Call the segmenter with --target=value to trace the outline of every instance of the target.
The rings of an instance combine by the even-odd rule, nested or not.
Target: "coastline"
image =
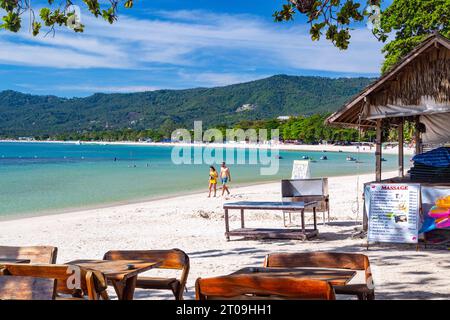
[[[95,141],[57,141],[53,140],[49,141],[19,140],[0,140],[0,143],[45,143],[68,144],[97,145],[109,145],[132,146],[147,146],[170,147],[200,147],[223,148],[240,148],[273,150],[294,151],[334,152],[355,153],[375,153],[375,148],[363,147],[359,148],[356,146],[340,146],[324,144],[312,145],[304,144],[300,145],[286,144],[262,144],[240,143],[194,143],[172,142],[144,142],[122,141],[107,142]],[[398,147],[391,148],[383,148],[382,152],[386,154],[398,154]],[[414,155],[414,148],[404,148],[404,155]]]
[[[148,199],[142,199],[108,204],[89,207],[55,210],[55,212],[39,213],[33,215],[18,217],[11,217],[11,219],[0,219],[0,228],[6,224],[13,224],[26,221],[31,222],[40,220],[45,221],[76,218],[85,217],[98,214],[107,214],[117,211],[125,211],[137,207],[152,207],[153,204],[168,206],[170,202],[175,206],[179,206],[188,200],[194,200],[200,204],[202,200],[209,201],[215,201],[221,204],[226,201],[233,201],[236,197],[240,198],[244,195],[254,194],[254,193],[262,190],[261,197],[265,197],[266,193],[271,194],[275,193],[282,197],[279,188],[280,183],[278,179],[277,181],[251,183],[233,186],[229,189],[232,191],[231,196],[207,198],[207,190],[202,192],[198,191],[194,191],[181,194],[164,196]],[[349,184],[347,180],[354,180],[358,178],[361,185],[365,181],[370,181],[374,179],[374,175],[365,173],[360,175],[346,175],[330,177],[329,179],[330,183],[339,184],[345,184],[344,189],[351,190],[354,184]],[[392,171],[383,173],[383,177],[390,177],[395,176],[396,171]],[[218,194],[220,194],[220,188],[218,188]]]
[[[190,188],[180,189],[182,191],[170,190],[161,191],[155,190],[142,193],[138,195],[126,197],[97,198],[97,201],[81,201],[67,205],[58,206],[39,207],[29,206],[21,210],[13,211],[0,215],[0,221],[7,221],[31,218],[32,217],[60,215],[66,213],[74,213],[87,210],[103,209],[134,204],[150,202],[155,200],[170,199],[188,195],[199,194],[206,192],[206,187],[196,185]],[[239,182],[233,182],[232,187],[237,188],[269,184],[280,180],[282,177],[271,177],[266,179],[255,179],[261,181],[256,181],[252,179],[243,179]],[[170,148],[174,146],[186,146],[187,144],[177,143],[141,143],[117,142],[110,145],[122,146],[127,145],[142,146],[142,148],[155,146],[163,148]],[[30,143],[74,145],[77,142],[69,141],[64,142],[58,141],[43,141],[39,142],[35,141],[13,141],[9,140],[10,143]],[[356,171],[349,171],[347,172],[328,172],[328,174],[323,174],[320,176],[335,177],[342,177],[354,175]],[[243,148],[250,146],[246,144],[209,144],[210,147],[238,147]],[[313,151],[317,151],[325,146],[319,145],[315,146],[311,145],[299,145],[298,148],[306,147]],[[104,143],[96,142],[90,142],[82,145],[104,145]],[[358,174],[363,175],[371,172],[368,170],[361,170]],[[331,152],[336,152],[336,148],[341,146],[329,146]],[[262,147],[257,145],[249,145],[255,148]],[[294,152],[291,157],[298,158]],[[199,146],[199,144],[190,144],[194,146]],[[292,145],[287,145],[283,147],[292,147]],[[284,158],[289,158],[285,153]]]
[[[27,212],[12,214],[5,216],[0,216],[0,223],[6,221],[14,221],[40,217],[55,216],[87,211],[117,208],[131,205],[146,204],[158,201],[175,199],[190,196],[197,196],[199,197],[207,194],[208,191],[205,187],[205,190],[200,189],[196,190],[181,192],[177,192],[177,194],[171,194],[152,196],[142,198],[95,204],[78,207],[66,208],[43,211],[33,213]],[[259,182],[245,182],[231,185],[231,188],[239,190],[243,188],[252,187],[264,187],[279,183],[280,179],[274,179],[274,180]],[[328,177],[338,179],[340,178],[357,176],[358,175],[346,174],[341,174],[343,175]],[[385,174],[389,176],[394,175],[397,171],[389,171],[383,174]],[[366,173],[362,173],[358,176],[366,176],[371,174]],[[217,192],[219,193],[220,189],[219,185]]]
[[[8,216],[0,216],[0,223],[6,221],[14,221],[40,217],[55,216],[80,212],[83,211],[88,211],[106,209],[115,208],[132,205],[145,204],[157,201],[176,199],[181,197],[205,195],[208,191],[195,190],[191,191],[179,192],[175,194],[158,195],[153,197],[149,197],[134,199],[103,203],[70,208],[56,209],[46,211],[42,211],[34,213],[27,212],[7,215]],[[237,189],[255,186],[259,186],[270,185],[277,182],[279,180],[273,180],[274,181],[240,183],[235,185],[233,183],[232,187]],[[347,175],[342,175],[340,177],[349,176]]]

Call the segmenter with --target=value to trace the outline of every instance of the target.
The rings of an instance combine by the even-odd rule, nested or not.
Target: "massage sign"
[[[368,242],[418,243],[418,231],[420,200],[420,184],[371,184],[369,188],[369,200],[368,221]]]

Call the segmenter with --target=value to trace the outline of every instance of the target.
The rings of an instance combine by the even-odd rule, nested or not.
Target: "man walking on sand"
[[[226,165],[224,161],[221,166],[220,175],[221,182],[222,184],[222,197],[224,194],[226,190],[229,196],[230,192],[227,186],[227,182],[231,182],[231,177],[229,168]]]

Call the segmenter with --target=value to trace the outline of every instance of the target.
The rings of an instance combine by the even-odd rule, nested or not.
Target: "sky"
[[[25,16],[24,28],[17,34],[0,30],[0,90],[12,90],[41,95],[48,94],[67,97],[84,97],[97,92],[118,93],[168,89],[221,86],[264,78],[275,74],[306,75],[333,77],[378,76],[383,57],[380,50],[382,46],[364,25],[354,26],[350,48],[346,51],[341,51],[324,39],[318,42],[312,42],[309,35],[309,26],[303,18],[297,17],[294,22],[274,23],[272,13],[283,5],[285,0],[136,0],[133,9],[120,8],[118,21],[112,25],[81,11],[81,21],[85,26],[85,33],[76,33],[64,27],[56,29],[56,35],[46,35],[45,29],[36,37],[31,37]],[[37,10],[45,2],[34,0],[31,5]]]

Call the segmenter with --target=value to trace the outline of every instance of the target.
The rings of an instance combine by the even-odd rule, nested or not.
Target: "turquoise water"
[[[0,219],[54,212],[78,208],[140,200],[185,193],[207,189],[209,169],[207,164],[191,164],[175,165],[171,160],[172,147],[144,146],[87,145],[44,143],[0,143]],[[234,185],[277,180],[290,177],[293,161],[305,156],[313,157],[317,162],[311,164],[311,172],[314,177],[346,175],[374,172],[374,156],[370,154],[337,153],[327,152],[328,161],[319,160],[323,152],[280,151],[279,170],[276,175],[264,176],[260,174],[260,165],[243,164],[230,166]],[[396,156],[386,155],[383,167],[388,170],[396,168]],[[345,161],[347,155],[358,157],[362,163],[358,164]],[[239,150],[240,155],[249,156],[249,151]]]

